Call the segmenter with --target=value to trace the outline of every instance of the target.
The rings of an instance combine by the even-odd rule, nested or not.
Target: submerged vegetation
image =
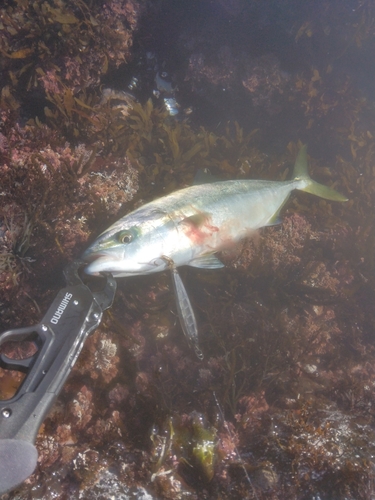
[[[120,280],[116,301],[96,333],[89,338],[62,393],[38,435],[39,467],[28,483],[19,489],[18,498],[44,498],[52,492],[56,498],[96,498],[101,494],[141,494],[143,487],[156,498],[223,499],[371,499],[374,491],[375,316],[374,147],[374,103],[350,75],[343,79],[339,63],[347,53],[360,54],[372,43],[374,11],[371,2],[355,1],[355,18],[340,26],[333,16],[329,2],[321,19],[298,19],[290,30],[294,46],[310,54],[312,46],[334,40],[334,58],[286,74],[274,58],[256,58],[239,84],[249,98],[245,105],[257,118],[250,128],[224,118],[215,128],[194,123],[193,116],[172,117],[156,98],[138,99],[123,90],[115,90],[103,79],[131,60],[133,38],[139,26],[141,13],[151,9],[147,2],[112,0],[108,2],[16,0],[1,8],[0,39],[1,60],[0,85],[0,295],[1,329],[36,323],[62,284],[62,270],[67,262],[79,256],[90,239],[136,205],[191,183],[198,169],[207,169],[220,178],[286,179],[301,141],[309,143],[311,177],[348,195],[349,202],[340,206],[299,193],[290,200],[279,226],[264,229],[252,239],[220,256],[228,267],[220,271],[181,270],[197,316],[204,361],[200,363],[186,345],[176,319],[168,274]],[[228,92],[235,87],[236,70],[219,80],[228,49],[221,50],[219,62],[202,57],[194,69],[192,55],[186,81],[209,82],[212,88],[228,81]],[[9,394],[14,378],[0,369],[0,394]],[[246,8],[246,2],[225,2],[225,9]],[[277,137],[274,122],[285,127]],[[194,34],[190,46],[198,44]]]
[[[12,91],[22,95],[23,91],[45,93],[46,98],[63,93],[65,104],[69,106],[75,95],[83,89],[98,86],[101,78],[112,65],[116,67],[130,59],[130,50],[132,42],[132,32],[136,27],[141,8],[137,2],[112,1],[106,2],[60,1],[55,0],[38,2],[27,0],[19,0],[9,3],[1,8],[1,40],[3,91],[11,86]]]

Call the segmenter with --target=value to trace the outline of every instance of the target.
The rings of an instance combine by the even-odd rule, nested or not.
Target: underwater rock
[[[255,107],[261,106],[265,108],[270,115],[273,115],[280,112],[283,108],[278,101],[278,97],[287,89],[291,76],[285,71],[281,70],[279,61],[272,53],[249,61],[245,65],[245,69],[242,83],[246,90],[250,93],[252,102]]]
[[[349,194],[350,201],[342,208],[301,195],[293,197],[280,225],[271,227],[224,256],[227,268],[219,272],[182,270],[196,313],[205,362],[198,362],[186,346],[177,320],[168,276],[120,282],[115,302],[96,334],[89,338],[58,400],[36,438],[39,460],[36,472],[6,499],[125,498],[229,499],[342,498],[368,500],[373,497],[374,471],[375,326],[374,135],[373,77],[368,65],[373,53],[374,8],[371,2],[257,2],[199,2],[208,15],[199,22],[195,8],[189,18],[169,9],[173,2],[134,3],[116,0],[90,6],[85,2],[17,2],[1,7],[0,144],[0,312],[2,329],[36,323],[63,282],[61,269],[113,220],[133,209],[135,194],[139,204],[190,184],[198,167],[224,178],[287,178],[298,139],[310,142],[312,176]],[[155,100],[105,98],[100,87],[130,91],[121,78],[121,65],[151,48],[168,55],[166,46],[173,48],[170,80],[187,101],[193,96],[213,125],[205,128],[186,119],[176,120]],[[169,42],[174,32],[176,44],[154,43],[152,30],[144,30],[133,52],[131,43],[141,22],[163,30]],[[0,370],[0,396],[10,398],[21,381],[22,375]],[[221,113],[207,114],[206,99]],[[28,354],[29,344],[15,350]],[[150,88],[155,88],[153,72]]]

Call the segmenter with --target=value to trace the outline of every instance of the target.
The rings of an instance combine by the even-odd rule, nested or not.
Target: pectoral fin
[[[197,258],[190,261],[188,265],[193,267],[205,269],[216,269],[225,267],[225,266],[216,256],[212,254],[208,254]]]
[[[209,219],[210,215],[204,212],[200,212],[193,215],[186,217],[179,222],[179,224],[183,224],[191,226],[198,229],[206,223]]]

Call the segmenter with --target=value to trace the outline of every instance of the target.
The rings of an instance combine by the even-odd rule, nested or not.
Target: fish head
[[[134,224],[131,220],[128,222],[120,220],[99,236],[83,254],[82,259],[88,264],[85,268],[85,273],[92,275],[99,275],[104,272],[109,272],[115,277],[119,277],[139,275],[152,273],[164,270],[167,266],[166,261],[161,258],[163,255],[163,237],[160,233],[160,224],[153,224],[148,221],[144,223],[138,223]]]

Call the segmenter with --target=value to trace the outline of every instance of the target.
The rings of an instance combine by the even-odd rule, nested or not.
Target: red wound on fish
[[[180,224],[183,228],[185,234],[193,243],[198,244],[202,244],[207,237],[211,237],[214,232],[218,232],[219,228],[210,224],[211,216],[210,214],[203,212],[199,212],[182,220]]]

